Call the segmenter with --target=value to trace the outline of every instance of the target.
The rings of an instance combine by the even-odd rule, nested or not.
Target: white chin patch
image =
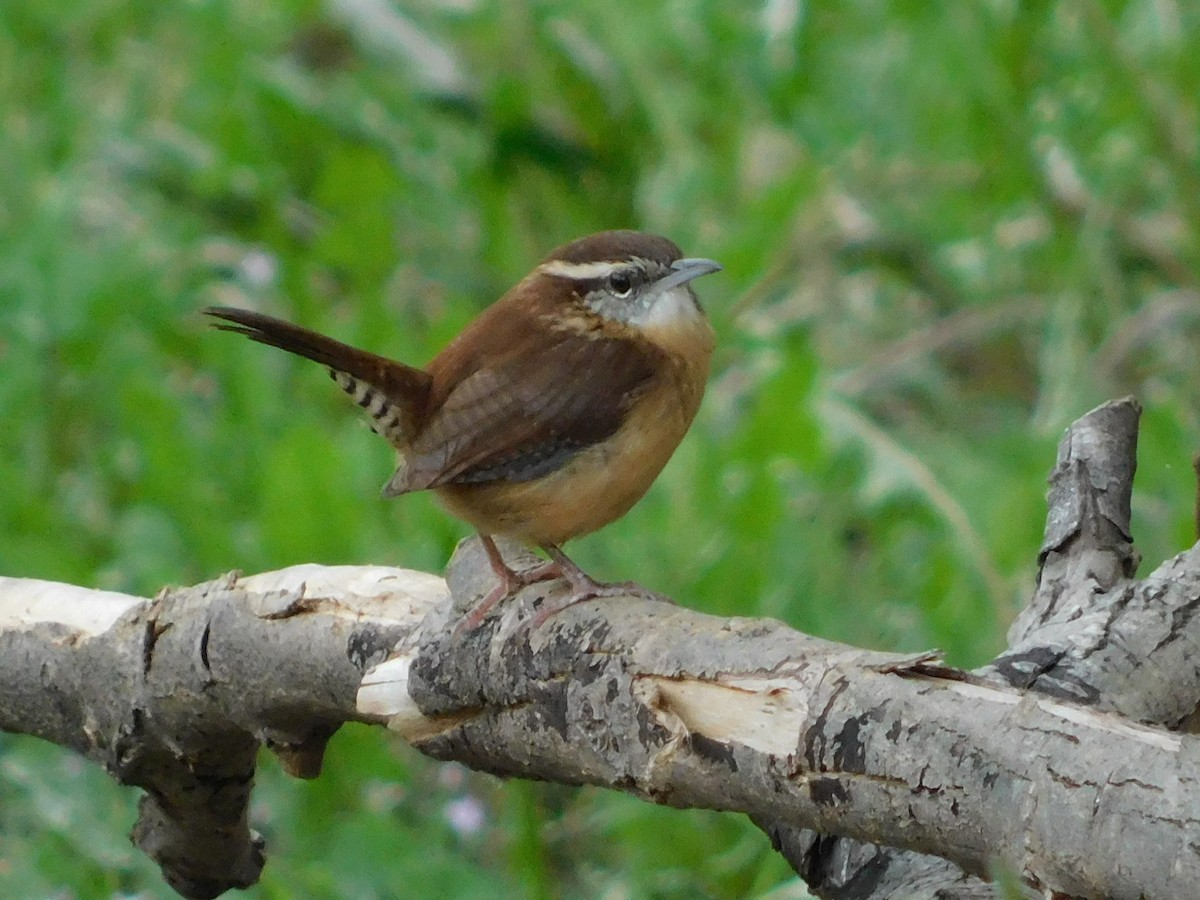
[[[701,319],[703,315],[687,285],[679,285],[654,298],[648,309],[638,311],[630,320],[631,324],[649,328],[674,326]]]

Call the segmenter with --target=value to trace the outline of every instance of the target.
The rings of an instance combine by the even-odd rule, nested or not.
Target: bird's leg
[[[537,612],[531,622],[531,628],[537,628],[551,617],[574,604],[590,600],[616,596],[635,596],[651,600],[671,602],[668,598],[632,581],[607,583],[596,581],[571,560],[560,547],[550,544],[541,546],[550,558],[550,562],[538,569],[554,567],[554,573],[544,577],[560,577],[567,581],[571,590],[567,595],[548,602]]]
[[[480,538],[492,569],[498,579],[497,583],[463,618],[455,628],[455,635],[475,630],[496,604],[529,585],[552,579],[561,578],[567,582],[570,590],[563,596],[547,600],[530,621],[530,628],[537,628],[550,618],[565,609],[580,602],[615,596],[634,596],[662,602],[671,602],[668,598],[634,582],[629,581],[608,583],[596,581],[571,560],[559,546],[550,544],[542,545],[541,549],[550,557],[549,561],[517,572],[508,566],[491,536],[481,534]]]
[[[529,585],[558,577],[561,573],[559,564],[553,561],[544,563],[524,570],[515,571],[506,564],[493,538],[489,535],[480,534],[480,538],[492,569],[498,579],[497,583],[461,620],[455,630],[456,634],[470,631],[479,626],[488,613],[497,603]]]

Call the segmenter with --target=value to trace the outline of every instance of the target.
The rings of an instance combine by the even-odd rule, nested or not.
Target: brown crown
[[[639,258],[658,262],[665,268],[683,256],[681,250],[673,241],[661,236],[629,230],[613,230],[593,234],[560,246],[545,257],[542,262],[559,260],[570,263],[616,262]]]

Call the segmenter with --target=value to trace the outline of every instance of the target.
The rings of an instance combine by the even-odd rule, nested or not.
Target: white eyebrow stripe
[[[631,264],[629,261],[597,261],[581,263],[573,263],[560,260],[552,260],[543,264],[539,268],[545,274],[576,280],[586,280],[606,278],[617,271],[629,268]]]

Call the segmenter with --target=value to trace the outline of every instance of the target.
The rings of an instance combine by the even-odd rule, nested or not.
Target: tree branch
[[[299,567],[239,580],[232,576],[192,588],[163,591],[154,601],[24,579],[0,578],[0,729],[31,734],[74,749],[102,765],[118,782],[145,788],[133,842],[160,865],[165,880],[184,897],[205,898],[255,883],[263,864],[262,839],[249,829],[247,807],[259,743],[272,747],[292,774],[315,777],[326,741],[344,720],[370,720],[356,709],[356,697],[363,672],[412,632],[431,606],[446,599],[442,579],[386,567]]]
[[[1131,580],[1140,559],[1131,542],[1130,511],[1140,405],[1129,398],[1101,405],[1074,423],[1063,436],[1052,481],[1036,594],[1009,631],[1010,647],[975,675],[1125,715],[1144,723],[1173,727],[1185,721],[1200,702],[1200,673],[1195,662],[1197,633],[1191,612],[1200,601],[1200,548],[1196,547],[1165,563],[1141,583]],[[971,900],[1000,896],[992,886],[944,860],[793,829],[774,823],[760,823],[821,897],[888,898],[902,890],[905,896]]]
[[[1200,699],[1199,657],[1200,548],[1181,555],[1136,583],[1127,516],[1137,405],[1125,400],[1090,413],[1070,431],[1056,469],[1037,597],[1012,630],[1010,650],[977,674],[942,667],[932,656],[896,657],[809,638],[771,620],[722,619],[638,598],[579,604],[530,631],[528,621],[555,585],[532,585],[474,631],[456,636],[452,623],[491,583],[479,542],[466,541],[450,564],[449,582],[400,569],[304,567],[165,592],[152,601],[16,579],[0,579],[0,728],[39,735],[94,758],[120,781],[147,789],[133,836],[184,897],[209,897],[256,880],[263,845],[248,827],[246,808],[257,744],[267,743],[294,774],[315,777],[326,740],[343,720],[385,722],[426,753],[497,773],[613,787],[662,804],[746,811],[768,831],[806,878],[827,896],[990,896],[984,877],[996,860],[1041,890],[1076,896],[1186,898],[1200,875],[1199,739],[1141,725],[1109,710],[1148,722],[1181,723]],[[835,884],[829,864],[836,859],[847,866]]]

